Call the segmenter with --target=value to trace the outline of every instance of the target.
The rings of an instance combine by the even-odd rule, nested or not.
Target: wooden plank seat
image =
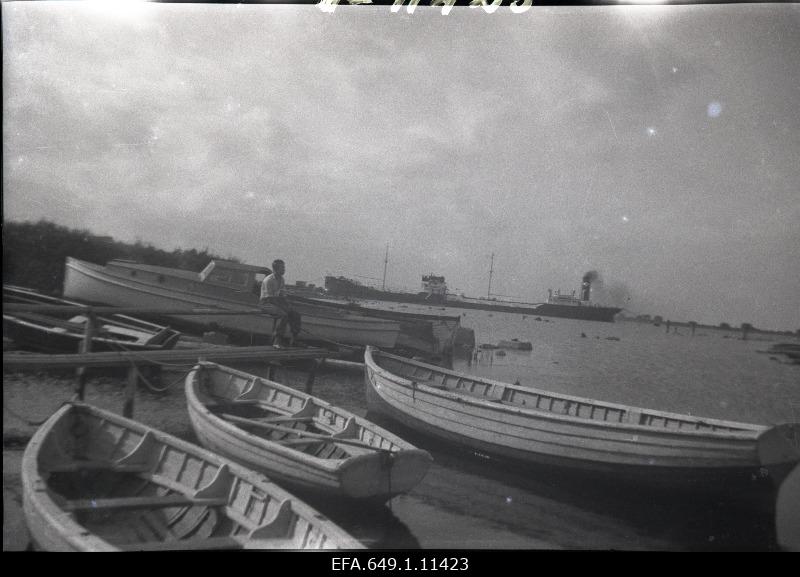
[[[149,471],[152,465],[139,463],[119,463],[99,461],[75,461],[50,465],[46,468],[48,473],[73,473],[83,471],[99,471],[120,472],[141,473]]]
[[[287,445],[300,444],[314,442],[328,442],[354,446],[377,451],[387,451],[389,450],[373,446],[358,440],[345,438],[340,438],[329,435],[314,433],[308,431],[286,427],[275,424],[265,423],[258,420],[250,419],[227,414],[220,414],[219,417],[231,422],[253,427],[273,430],[291,434],[297,436],[297,438],[277,440],[274,441]]]
[[[65,502],[63,508],[68,511],[85,511],[89,510],[99,511],[113,509],[146,509],[165,508],[185,506],[222,506],[227,505],[228,499],[224,497],[200,498],[194,498],[183,495],[168,495],[164,496],[128,497],[73,500]]]

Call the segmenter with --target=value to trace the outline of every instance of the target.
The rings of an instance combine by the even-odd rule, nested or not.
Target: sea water
[[[475,456],[459,455],[442,444],[369,414],[371,419],[433,453],[435,462],[424,479],[411,493],[393,498],[384,516],[371,517],[361,512],[339,513],[337,520],[369,544],[383,548],[554,549],[689,550],[768,550],[776,548],[772,512],[734,503],[694,498],[690,495],[641,492],[596,483],[590,474],[563,479],[543,468],[517,469]],[[739,331],[697,327],[693,335],[690,328],[627,322],[607,323],[515,314],[407,305],[402,311],[461,316],[461,325],[475,330],[476,344],[493,344],[514,338],[532,343],[532,351],[484,351],[470,359],[457,355],[454,369],[504,382],[624,404],[707,417],[765,424],[800,420],[800,367],[763,353],[773,342],[798,342],[794,336],[752,333],[744,340]],[[364,415],[366,411],[362,374],[354,373],[349,379],[315,384],[315,394]],[[381,307],[401,310],[401,305],[382,302]]]

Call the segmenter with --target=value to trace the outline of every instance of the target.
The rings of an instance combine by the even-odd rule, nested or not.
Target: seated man
[[[279,347],[285,332],[287,322],[290,327],[291,335],[288,346],[293,346],[295,340],[301,329],[301,317],[291,306],[286,298],[284,274],[285,270],[285,262],[279,259],[272,262],[273,272],[262,281],[260,300],[260,304],[272,304],[276,310],[279,319],[276,325],[273,337],[273,346]]]

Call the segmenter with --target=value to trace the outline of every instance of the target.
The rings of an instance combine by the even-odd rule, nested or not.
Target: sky
[[[331,14],[312,6],[66,2],[2,3],[3,80],[3,217],[6,222],[48,220],[128,242],[139,240],[167,250],[197,248],[260,265],[282,257],[287,263],[287,279],[322,283],[327,273],[381,286],[388,245],[387,288],[418,290],[423,273],[445,275],[451,292],[486,297],[493,254],[491,293],[534,302],[546,299],[548,289],[578,290],[583,273],[593,269],[601,275],[592,299],[625,307],[632,314],[659,314],[666,319],[790,330],[800,326],[800,5],[534,7],[523,14],[456,7],[447,16],[428,6],[393,14],[388,6],[339,7]]]

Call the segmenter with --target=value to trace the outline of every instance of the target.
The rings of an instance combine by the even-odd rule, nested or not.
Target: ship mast
[[[493,267],[494,253],[492,253],[491,256],[491,260],[489,278],[489,284],[487,294],[487,298],[491,298],[491,284],[493,272]]]
[[[389,246],[387,242],[386,249],[384,265],[384,272],[383,277],[382,290],[385,291],[385,282],[387,270],[388,262],[388,250]]]

